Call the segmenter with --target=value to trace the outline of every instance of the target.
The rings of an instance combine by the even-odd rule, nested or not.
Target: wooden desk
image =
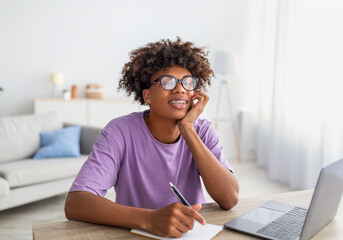
[[[88,240],[111,239],[148,239],[129,233],[129,229],[119,228],[74,221],[63,221],[54,223],[42,224],[33,226],[33,240],[57,240],[84,239]],[[313,190],[304,190],[260,197],[245,199],[240,200],[239,204],[231,210],[227,211],[220,209],[216,203],[212,203],[204,204],[201,213],[208,223],[221,225],[230,220],[243,214],[269,200],[274,200],[302,207],[308,208],[312,196]],[[328,239],[332,240],[337,239],[343,239],[343,201],[342,201],[336,217],[321,231],[312,239]],[[240,239],[255,239],[255,238],[242,234],[225,229],[224,229],[213,238],[216,240],[229,239],[233,240]]]

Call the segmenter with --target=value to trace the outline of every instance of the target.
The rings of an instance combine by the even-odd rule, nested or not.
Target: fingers
[[[185,233],[192,229],[193,229],[194,224],[194,220],[193,219],[190,215],[194,215],[191,213],[195,212],[198,213],[196,211],[189,207],[181,204],[179,203],[175,203],[170,205],[172,209],[171,214],[171,218],[169,224],[169,230],[170,236],[175,237],[181,237],[183,233]]]
[[[194,225],[194,219],[202,224],[205,224],[205,220],[197,211],[201,209],[201,204],[197,204],[192,206],[192,208],[179,203],[173,203],[161,209],[156,210],[152,211],[150,216],[148,219],[148,224],[145,230],[157,235],[161,236],[176,237],[181,237],[183,233],[185,233],[192,229]]]
[[[192,208],[191,208],[184,206],[187,207],[182,209],[183,213],[189,217],[190,217],[199,222],[200,224],[205,225],[206,223],[205,219],[196,211],[199,211],[193,208],[199,208],[200,211],[201,207],[201,204],[196,204],[198,205],[193,205]]]
[[[197,205],[192,205],[192,208],[197,211],[199,211],[202,207],[202,205],[200,204],[195,204]]]
[[[183,220],[179,219],[177,223],[178,224],[175,224],[176,227],[180,232],[185,233],[192,229],[193,229],[194,224],[194,220],[192,218],[188,217],[181,217],[182,219]]]
[[[209,96],[202,91],[200,90],[198,91],[196,91],[193,96],[192,98],[192,102],[193,101],[197,99],[198,100],[197,104],[199,104],[203,106],[204,107],[207,103],[209,100]]]

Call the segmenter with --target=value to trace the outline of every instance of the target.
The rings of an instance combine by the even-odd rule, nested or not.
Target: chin
[[[177,114],[175,118],[177,119],[175,120],[180,120],[184,118],[186,116],[187,112],[185,113],[181,113]]]
[[[190,109],[191,108],[186,108],[188,109],[183,109],[182,111],[178,111],[174,114],[173,115],[177,118],[175,119],[179,120],[183,118],[186,116]]]
[[[166,109],[160,109],[159,113],[161,113],[158,115],[165,117],[163,118],[174,119],[176,121],[184,118],[188,112],[189,110],[189,108],[181,109],[177,110],[173,109],[169,109],[165,108]]]

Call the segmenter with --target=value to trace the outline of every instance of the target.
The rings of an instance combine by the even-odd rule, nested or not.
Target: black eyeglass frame
[[[161,87],[165,90],[167,91],[171,91],[175,89],[177,86],[178,82],[181,82],[182,87],[187,91],[193,91],[197,89],[198,83],[199,82],[198,78],[197,78],[193,76],[187,75],[182,78],[183,79],[178,79],[173,76],[169,75],[163,75],[161,76],[157,79],[155,81],[151,82],[151,85],[156,83],[159,82],[160,82]],[[170,77],[176,80],[177,81],[174,88],[172,89],[165,89],[161,83],[162,78],[164,78],[165,77]],[[184,79],[190,77],[195,81],[195,87],[191,90],[186,89],[184,85],[183,84]]]

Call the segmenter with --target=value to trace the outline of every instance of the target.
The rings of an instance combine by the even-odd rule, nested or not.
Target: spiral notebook
[[[193,239],[202,240],[207,240],[212,238],[217,234],[223,229],[223,226],[210,224],[208,223],[204,225],[202,225],[196,221],[194,221],[194,225],[193,229],[184,234],[181,238],[169,238],[157,236],[142,230],[133,229],[129,232],[131,233],[146,237],[148,238],[161,240],[174,239],[190,239],[195,240]]]

